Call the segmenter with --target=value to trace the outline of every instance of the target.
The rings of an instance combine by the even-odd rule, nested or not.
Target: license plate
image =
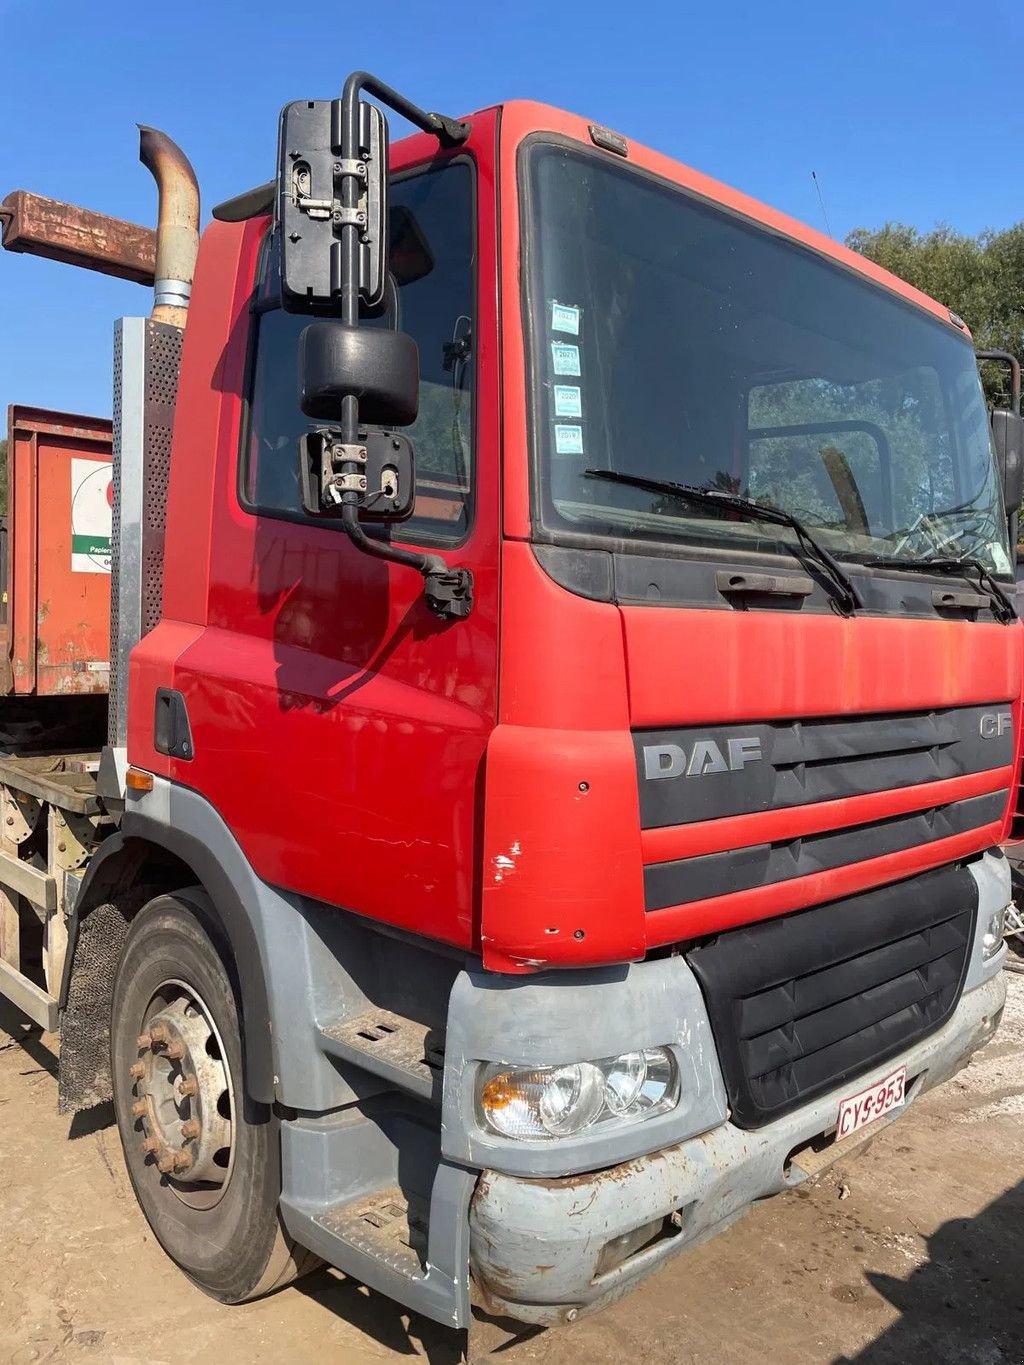
[[[839,1108],[836,1138],[840,1140],[893,1110],[903,1103],[905,1096],[906,1067],[902,1066],[871,1086],[841,1101]]]

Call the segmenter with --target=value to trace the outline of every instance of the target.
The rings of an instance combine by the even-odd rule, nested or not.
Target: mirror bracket
[[[424,588],[427,605],[434,614],[447,619],[457,619],[467,617],[471,612],[473,601],[473,578],[470,570],[459,568],[443,568],[428,570],[424,575]]]
[[[320,427],[302,437],[299,444],[300,489],[303,508],[311,517],[343,519],[344,504],[354,500],[359,520],[371,522],[400,522],[412,515],[415,502],[414,448],[408,438],[399,432],[387,430],[360,431],[357,443],[344,442],[336,428]]]

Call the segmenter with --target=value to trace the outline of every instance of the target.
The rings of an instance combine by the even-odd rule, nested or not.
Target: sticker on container
[[[554,428],[556,453],[563,455],[575,455],[580,456],[584,454],[582,426],[575,424],[566,424],[556,423]]]
[[[72,541],[71,568],[73,572],[111,573],[111,548],[113,489],[110,462],[73,458],[71,462],[71,525]]]
[[[555,417],[582,417],[582,409],[581,388],[576,385],[554,385],[553,388]]]
[[[579,377],[581,374],[579,346],[573,344],[558,342],[551,342],[551,349],[554,374],[559,375]]]
[[[551,301],[551,331],[578,336],[580,328],[580,308],[576,306],[570,306]]]

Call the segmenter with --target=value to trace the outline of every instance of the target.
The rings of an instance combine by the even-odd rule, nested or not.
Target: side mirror
[[[305,100],[286,105],[280,116],[277,216],[280,230],[282,305],[285,311],[315,313],[337,312],[344,291],[343,236],[347,227],[354,228],[354,280],[361,305],[374,312],[382,306],[385,294],[388,250],[388,127],[381,109],[363,100],[355,104],[354,155],[346,160],[343,147],[343,100]]]
[[[1017,511],[1024,496],[1024,418],[1008,410],[996,409],[990,414],[996,459],[1003,487],[1004,500],[1008,516],[1013,516]]]
[[[359,493],[359,520],[374,522],[403,521],[412,514],[415,501],[414,452],[409,438],[391,430],[371,430],[367,427],[389,428],[413,423],[417,415],[419,384],[418,348],[412,338],[403,333],[320,320],[305,327],[299,338],[299,402],[304,415],[330,425],[300,439],[300,485],[304,508],[311,516],[340,516],[343,492]],[[338,428],[345,399],[358,399],[360,422],[357,442],[345,444]]]
[[[418,346],[408,334],[379,328],[353,326],[325,320],[311,323],[301,332],[298,349],[300,406],[303,413],[314,420],[339,423],[345,397],[358,398],[360,421],[368,425],[405,426],[415,421],[418,410],[419,384]]]

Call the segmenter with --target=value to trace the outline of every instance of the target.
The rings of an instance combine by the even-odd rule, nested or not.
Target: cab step
[[[370,1113],[353,1108],[321,1116],[299,1116],[281,1123],[282,1183],[281,1216],[290,1237],[339,1270],[415,1311],[451,1327],[469,1326],[469,1208],[478,1173],[442,1160],[433,1123],[423,1122],[429,1112],[399,1096],[381,1096],[369,1102]]]
[[[440,1105],[444,1062],[444,1031],[390,1011],[374,1007],[319,1027],[321,1049],[331,1055],[354,1064],[386,1080],[397,1088],[433,1103]]]
[[[326,1210],[315,1220],[326,1230],[363,1254],[373,1257],[406,1277],[422,1279],[426,1273],[427,1240],[429,1209],[427,1202],[416,1198],[410,1200],[398,1185]]]

